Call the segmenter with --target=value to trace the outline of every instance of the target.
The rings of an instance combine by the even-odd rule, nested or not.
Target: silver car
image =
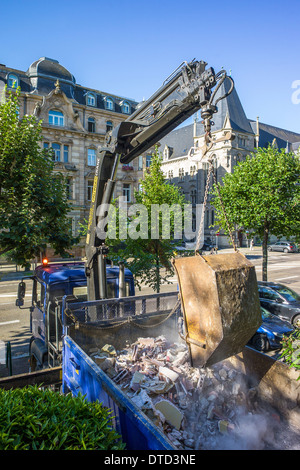
[[[287,241],[279,241],[274,244],[270,245],[269,244],[268,250],[271,251],[279,251],[287,253],[290,252],[298,252],[298,249],[295,243]]]

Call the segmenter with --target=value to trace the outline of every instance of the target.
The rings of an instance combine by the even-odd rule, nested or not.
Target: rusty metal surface
[[[177,258],[173,260],[178,279],[187,337],[193,364],[195,366],[208,366],[220,361],[240,352],[262,323],[255,269],[251,262],[242,253],[226,254]]]
[[[300,390],[299,371],[290,367],[286,364],[246,346],[239,354],[232,356],[225,361],[230,366],[246,375],[252,386],[257,388],[261,396],[265,401],[269,402],[271,406],[276,408],[287,420],[292,425],[300,430]]]
[[[63,367],[59,366],[54,368],[45,369],[38,371],[15,375],[9,377],[1,378],[0,381],[0,388],[7,390],[18,388],[22,388],[29,385],[47,386],[48,385],[57,385],[62,383],[62,368]]]

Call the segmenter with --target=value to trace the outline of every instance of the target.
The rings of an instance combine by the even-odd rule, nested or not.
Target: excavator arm
[[[213,68],[206,68],[207,62],[195,60],[189,63],[185,62],[172,73],[154,95],[140,105],[134,113],[107,134],[104,146],[99,149],[95,172],[93,190],[88,223],[86,243],[86,271],[88,291],[88,300],[94,300],[107,298],[105,257],[108,251],[106,246],[101,223],[107,214],[106,208],[111,202],[119,163],[128,164],[134,159],[150,148],[180,124],[200,109],[205,131],[205,138],[207,146],[211,140],[212,115],[217,112],[217,103],[231,93],[234,86],[232,78],[223,70],[216,74]],[[231,85],[229,91],[224,95],[215,100],[217,92],[226,78],[230,79]]]

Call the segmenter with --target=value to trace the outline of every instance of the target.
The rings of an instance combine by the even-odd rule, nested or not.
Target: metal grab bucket
[[[254,265],[242,254],[238,252],[231,254],[224,254],[176,258],[173,262],[178,279],[186,331],[186,340],[190,349],[192,366],[209,366],[225,359],[240,352],[262,323],[256,275]]]

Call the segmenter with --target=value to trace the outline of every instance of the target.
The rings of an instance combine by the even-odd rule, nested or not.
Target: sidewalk
[[[249,255],[249,256],[253,255],[258,256],[258,255],[262,256],[262,247],[260,246],[254,246],[251,251],[250,247],[246,248],[248,247],[237,248],[237,250],[245,255]],[[223,248],[218,250],[218,253],[229,253],[234,251],[233,248]]]
[[[6,270],[5,267],[1,266],[0,269],[0,282],[8,281],[21,280],[22,278],[31,276],[34,273],[31,271],[17,271],[17,272]]]

